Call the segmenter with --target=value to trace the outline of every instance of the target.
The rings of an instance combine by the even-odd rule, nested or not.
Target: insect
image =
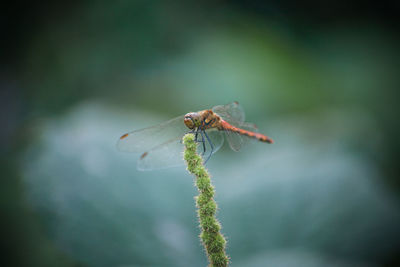
[[[247,139],[252,139],[271,144],[275,141],[265,135],[257,133],[257,127],[253,124],[244,122],[245,118],[244,112],[238,102],[233,102],[229,104],[216,106],[211,109],[204,110],[196,112],[191,112],[157,125],[127,133],[121,136],[117,144],[119,150],[129,152],[139,152],[143,153],[140,158],[137,166],[139,170],[151,170],[182,165],[184,164],[182,155],[183,147],[181,140],[186,133],[191,132],[195,134],[196,141],[200,143],[199,148],[199,154],[206,155],[205,162],[222,146],[225,136],[232,150],[237,151],[246,143]]]

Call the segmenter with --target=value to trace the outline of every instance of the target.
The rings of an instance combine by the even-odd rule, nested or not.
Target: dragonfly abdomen
[[[238,133],[238,134],[259,140],[260,141],[272,144],[274,142],[272,139],[265,135],[258,133],[242,129],[234,126],[230,124],[225,121],[221,121],[221,128],[224,130]]]

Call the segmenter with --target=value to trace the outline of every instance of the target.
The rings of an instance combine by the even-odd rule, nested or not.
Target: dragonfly
[[[212,108],[196,112],[191,112],[154,126],[129,132],[121,136],[118,141],[117,146],[120,151],[142,153],[137,163],[137,169],[143,171],[152,170],[184,165],[183,157],[182,153],[183,149],[182,139],[185,134],[189,132],[194,134],[196,142],[200,144],[198,147],[199,152],[207,162],[213,154],[219,150],[226,139],[231,149],[238,152],[249,140],[256,140],[271,144],[275,142],[267,136],[257,132],[257,128],[254,124],[245,122],[245,115],[243,110],[237,101],[225,105],[219,105]]]

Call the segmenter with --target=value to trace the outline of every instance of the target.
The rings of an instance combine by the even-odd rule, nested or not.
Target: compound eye
[[[185,125],[190,129],[193,129],[194,127],[194,123],[192,118],[190,117],[185,117],[184,120]]]

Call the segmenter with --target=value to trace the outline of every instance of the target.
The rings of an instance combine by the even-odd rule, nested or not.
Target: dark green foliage
[[[187,168],[189,172],[196,176],[196,185],[199,191],[199,196],[196,197],[196,205],[198,209],[198,214],[200,225],[202,231],[200,235],[203,244],[206,249],[207,255],[211,266],[228,266],[229,259],[225,252],[225,248],[226,240],[220,232],[221,227],[220,224],[215,217],[217,206],[213,198],[214,194],[214,189],[211,183],[210,176],[204,166],[202,158],[197,153],[197,145],[194,139],[194,134],[188,134],[184,136],[183,140],[185,147],[184,158],[187,163]]]

